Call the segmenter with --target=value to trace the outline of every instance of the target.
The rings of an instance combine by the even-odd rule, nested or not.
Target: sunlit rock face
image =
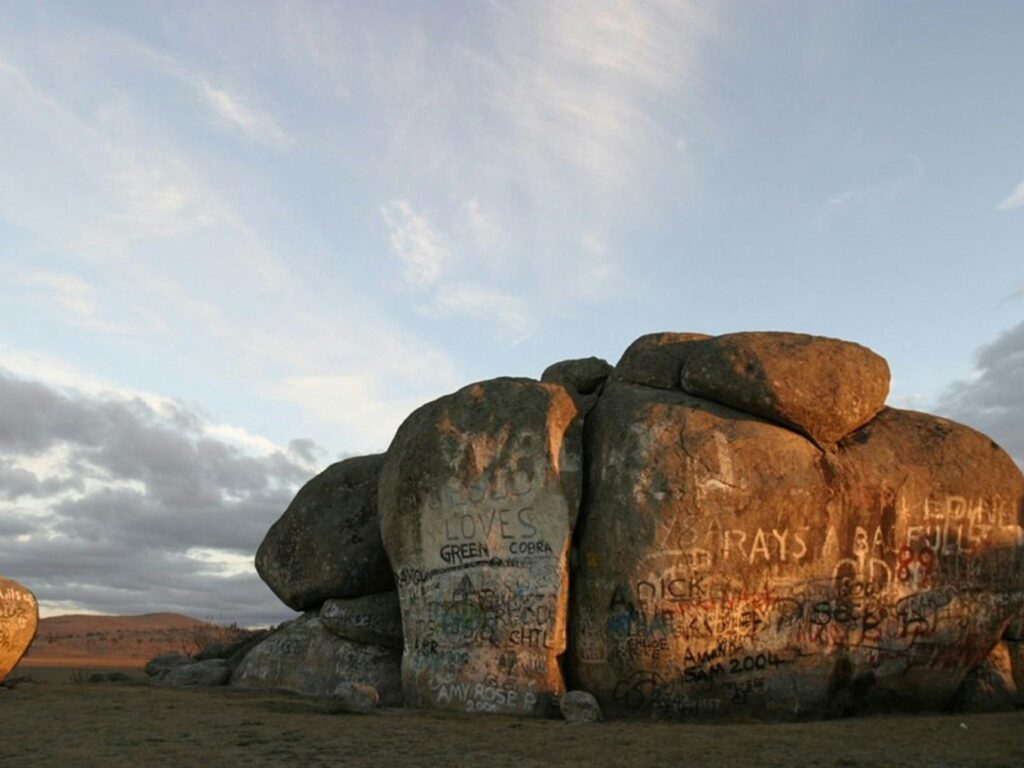
[[[37,602],[33,593],[15,581],[0,577],[0,684],[22,658],[34,639],[38,623],[38,609]]]
[[[544,713],[565,688],[557,657],[565,650],[569,546],[578,510],[581,475],[581,423],[576,402],[561,385],[524,379],[499,379],[475,384],[420,408],[402,424],[388,452],[378,488],[383,541],[396,575],[403,621],[404,649],[402,668],[404,700],[412,706],[530,715]]]
[[[796,432],[760,418],[679,392],[612,382],[588,418],[585,447],[588,468],[579,536],[580,568],[573,581],[569,674],[573,685],[595,693],[605,713],[682,719],[846,714],[876,707],[940,708],[949,701],[969,670],[982,663],[1022,603],[1021,472],[986,436],[930,415],[887,409],[826,452]]]
[[[256,568],[260,576],[281,600],[293,610],[302,611],[319,607],[326,599],[355,597],[394,589],[392,572],[381,542],[376,501],[377,479],[383,459],[382,454],[350,458],[333,464],[303,486],[282,516],[270,529],[257,551]]]
[[[882,409],[889,390],[890,372],[885,359],[861,345],[841,340],[804,334],[773,332],[746,332],[717,336],[686,347],[685,361],[681,368],[681,383],[684,390],[797,429],[823,447],[831,445],[868,421]]]

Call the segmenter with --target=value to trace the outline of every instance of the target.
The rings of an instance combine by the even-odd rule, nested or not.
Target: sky
[[[551,361],[593,355],[615,362],[632,339],[653,331],[786,330],[850,339],[886,356],[893,374],[889,405],[937,412],[989,433],[1024,466],[1024,4],[1017,2],[630,2],[611,0],[380,2],[0,2],[0,557],[0,573],[34,589],[44,616],[70,612],[137,613],[170,610],[220,622],[271,623],[292,615],[257,578],[251,561],[259,541],[302,483],[340,457],[384,450],[402,419],[417,406],[474,381],[506,375],[537,377]]]

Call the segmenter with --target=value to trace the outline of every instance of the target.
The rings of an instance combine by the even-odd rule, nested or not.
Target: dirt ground
[[[938,715],[892,716],[794,724],[700,725],[622,722],[572,726],[557,720],[523,720],[500,716],[466,716],[385,709],[366,716],[332,713],[325,702],[281,693],[246,692],[230,689],[164,689],[151,686],[139,671],[130,672],[130,683],[87,683],[88,671],[21,668],[11,676],[29,675],[34,679],[0,691],[0,766],[91,766],[117,768],[144,766],[371,766],[381,768],[412,766],[485,766],[489,768],[576,765],[598,768],[606,766],[756,766],[862,766],[869,768],[928,766],[1024,766],[1024,711],[985,715]]]

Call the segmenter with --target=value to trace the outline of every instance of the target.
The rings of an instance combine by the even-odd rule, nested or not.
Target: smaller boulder
[[[571,690],[562,695],[560,699],[560,710],[563,717],[569,724],[592,723],[598,722],[603,719],[601,709],[596,699],[591,693],[580,690]]]
[[[373,710],[379,703],[379,692],[372,686],[365,683],[347,681],[339,684],[335,689],[332,695],[332,710],[335,712],[361,714],[366,714]]]
[[[189,656],[177,653],[166,653],[158,656],[150,660],[144,667],[144,671],[147,676],[159,678],[175,668],[193,663],[194,660]]]
[[[327,600],[320,609],[320,617],[324,628],[343,638],[357,642],[398,648],[402,648],[402,620],[397,591],[390,591],[356,598]]]
[[[359,596],[394,589],[394,578],[381,540],[377,506],[377,481],[383,454],[350,458],[333,464],[302,487],[279,520],[272,525],[256,553],[255,565],[260,576],[276,595],[293,610],[302,611],[318,608],[327,599]]]
[[[25,655],[35,637],[38,623],[38,607],[36,599],[32,592],[17,582],[0,577],[0,684]]]
[[[979,665],[969,672],[955,695],[952,704],[953,710],[961,712],[984,712],[1005,711],[1013,708],[1017,692],[1013,676],[1010,650],[1004,641],[996,644],[986,659]]]
[[[680,374],[683,364],[687,358],[693,342],[711,338],[705,334],[684,332],[658,332],[644,335],[632,342],[623,354],[610,376],[611,380],[662,389],[673,390],[680,390]]]
[[[580,395],[588,395],[597,393],[613,370],[612,366],[605,360],[593,356],[588,358],[570,359],[554,363],[543,371],[540,381],[556,383],[573,390]]]
[[[820,446],[831,445],[866,423],[882,410],[889,389],[890,373],[885,359],[861,345],[837,339],[793,333],[769,332],[749,332],[728,334],[697,342],[689,347],[681,372],[681,386],[685,391],[794,428],[809,437]]]
[[[165,673],[158,681],[160,685],[170,687],[217,686],[225,684],[231,674],[231,670],[224,659],[211,659],[177,666]]]

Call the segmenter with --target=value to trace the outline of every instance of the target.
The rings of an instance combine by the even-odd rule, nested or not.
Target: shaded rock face
[[[362,643],[381,645],[398,648],[402,648],[402,621],[397,591],[391,591],[349,599],[334,599],[326,601],[320,609],[320,618],[325,628],[343,638]]]
[[[605,360],[595,357],[573,359],[557,362],[545,369],[541,377],[541,381],[559,384],[568,389],[574,390],[581,395],[590,395],[598,392],[612,371],[612,366]]]
[[[707,339],[689,347],[681,372],[682,388],[686,391],[798,429],[820,445],[831,445],[867,422],[882,409],[888,392],[890,375],[886,360],[864,347],[841,340],[795,333],[754,333],[729,334]]]
[[[209,659],[180,665],[174,667],[158,677],[158,683],[163,686],[172,687],[212,686],[223,685],[229,678],[231,674],[231,669],[225,659]]]
[[[753,416],[685,394],[611,383],[587,421],[587,476],[580,539],[580,567],[573,584],[569,672],[572,683],[595,694],[605,714],[691,718],[844,714],[874,707],[941,708],[947,704],[969,670],[981,663],[1021,604],[1021,478],[1013,462],[983,435],[936,417],[888,409],[827,455],[799,434]]]
[[[376,689],[384,706],[401,704],[400,652],[396,649],[355,643],[341,638],[325,629],[316,613],[310,612],[280,628],[249,652],[230,676],[230,685],[246,688],[269,688],[284,689],[308,695],[329,696],[344,682],[364,683]]]
[[[992,712],[1012,709],[1017,699],[1017,687],[1014,680],[1010,650],[1005,642],[996,644],[982,663],[968,673],[955,695],[951,704],[952,710],[964,712]]]
[[[565,646],[569,545],[579,506],[581,459],[581,425],[576,403],[563,386],[524,379],[499,379],[475,384],[420,408],[402,424],[388,452],[378,489],[383,539],[395,571],[403,619],[404,650],[402,668],[405,702],[413,706],[539,715],[564,689],[558,658]]]
[[[318,607],[325,599],[351,597],[394,589],[393,575],[381,542],[376,503],[377,478],[383,459],[382,454],[348,459],[334,464],[308,482],[299,492],[282,516],[270,529],[257,551],[256,566],[259,575],[285,604],[298,612]]]
[[[669,390],[680,389],[680,377],[683,364],[689,355],[692,342],[711,338],[705,334],[685,332],[661,332],[644,335],[638,338],[626,349],[610,376],[610,380]]]
[[[34,594],[17,582],[0,577],[0,682],[1,684],[12,669],[17,665],[35,638],[38,622],[38,606]]]

